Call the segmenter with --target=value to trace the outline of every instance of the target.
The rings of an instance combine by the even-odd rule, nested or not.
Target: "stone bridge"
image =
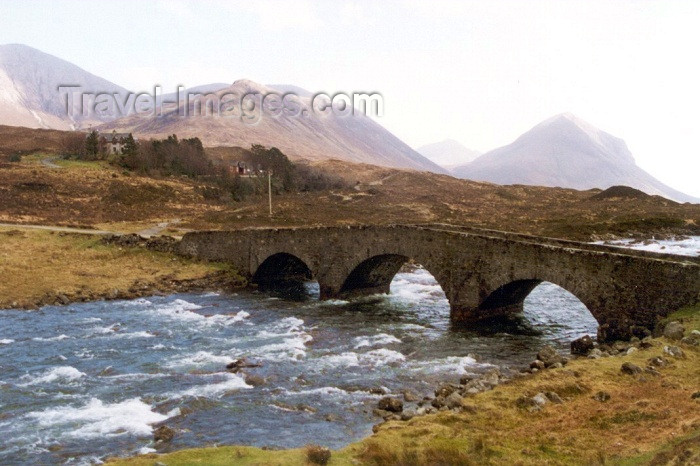
[[[509,313],[522,311],[524,298],[542,281],[551,282],[569,291],[583,303],[599,323],[598,338],[602,340],[625,339],[653,328],[657,319],[685,305],[696,303],[700,295],[700,258],[676,256],[489,230],[435,224],[431,225],[410,225],[253,229],[193,232],[185,235],[179,246],[181,254],[207,260],[230,262],[253,283],[268,285],[278,281],[315,279],[319,282],[321,299],[340,298],[377,293],[388,293],[392,279],[406,261],[413,260],[426,268],[442,287],[450,304],[452,323],[462,324]]]

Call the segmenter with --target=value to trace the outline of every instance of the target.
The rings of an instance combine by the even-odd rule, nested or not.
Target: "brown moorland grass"
[[[102,297],[128,296],[172,289],[178,283],[202,280],[228,272],[232,284],[243,285],[243,280],[223,264],[197,262],[167,254],[152,251],[141,248],[125,248],[103,244],[99,236],[70,234],[45,231],[0,228],[0,309],[12,307],[32,307],[41,303],[52,304],[62,294],[68,301],[98,299]]]
[[[585,240],[604,235],[700,234],[700,205],[678,204],[658,197],[590,199],[599,192],[523,186],[500,186],[457,179],[447,176],[331,161],[317,164],[320,169],[342,175],[353,187],[348,189],[277,195],[273,197],[274,216],[269,217],[266,199],[255,197],[239,202],[205,198],[206,183],[186,178],[154,178],[126,172],[102,162],[56,161],[62,169],[50,168],[40,162],[47,154],[24,155],[22,162],[0,162],[0,222],[90,226],[117,231],[135,231],[160,222],[177,218],[182,220],[176,227],[184,229],[220,229],[256,226],[282,226],[410,223],[436,222],[461,224],[573,239]]]

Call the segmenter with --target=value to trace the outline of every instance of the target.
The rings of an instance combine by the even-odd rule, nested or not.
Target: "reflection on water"
[[[570,340],[586,333],[595,335],[596,323],[578,300],[560,288],[546,283],[536,288],[526,300],[524,316],[507,327],[450,330],[448,303],[441,289],[424,269],[396,275],[389,296],[373,296],[351,302],[340,301],[318,302],[316,283],[293,289],[295,302],[266,293],[244,292],[232,295],[188,294],[123,301],[87,303],[47,308],[34,312],[4,311],[0,324],[0,411],[0,463],[94,462],[106,456],[151,451],[152,424],[164,421],[178,432],[168,450],[217,443],[294,447],[313,442],[337,448],[369,434],[376,420],[371,413],[379,397],[368,391],[379,386],[395,393],[407,388],[420,395],[431,394],[438,382],[458,379],[461,374],[477,373],[495,365],[526,365],[541,346],[549,341],[564,350]],[[264,379],[264,385],[247,384],[245,373],[226,373],[225,364],[244,356],[263,365],[245,371]],[[477,363],[469,354],[478,354],[484,363]]]

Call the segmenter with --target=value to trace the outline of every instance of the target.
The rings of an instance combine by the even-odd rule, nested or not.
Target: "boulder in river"
[[[232,362],[226,365],[226,368],[229,372],[236,373],[244,368],[252,368],[261,367],[261,364],[254,362],[248,360],[247,358],[243,357]]]
[[[252,375],[246,375],[245,378],[245,383],[254,387],[260,386],[265,384],[265,380],[262,376],[254,375],[250,374]]]
[[[378,403],[378,409],[394,413],[398,413],[403,411],[403,402],[396,398],[387,396],[381,399]]]
[[[437,397],[441,397],[446,398],[458,389],[458,387],[456,387],[451,384],[444,384],[440,386],[435,391],[435,396]]]
[[[571,354],[578,355],[587,355],[594,347],[594,341],[589,335],[585,335],[572,341],[570,345],[571,349]]]
[[[174,438],[175,432],[173,429],[165,425],[160,425],[154,432],[154,442],[170,442]]]

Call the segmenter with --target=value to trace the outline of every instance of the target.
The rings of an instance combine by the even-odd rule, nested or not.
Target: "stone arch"
[[[252,283],[267,287],[280,283],[288,282],[303,282],[313,279],[313,274],[309,266],[301,259],[297,256],[286,252],[278,252],[267,257],[257,268],[251,279]]]
[[[390,286],[393,279],[400,270],[403,265],[413,259],[430,273],[431,273],[442,289],[445,290],[441,277],[433,272],[429,263],[427,264],[417,258],[413,258],[402,254],[388,253],[384,254],[377,254],[361,261],[355,265],[345,279],[340,289],[340,295],[344,297],[358,296],[381,293],[389,294],[390,290]]]
[[[525,299],[537,286],[544,282],[549,282],[563,289],[579,300],[586,308],[591,315],[600,323],[602,323],[602,316],[598,315],[595,306],[592,306],[585,293],[568,283],[563,284],[556,280],[549,278],[524,278],[520,279],[514,279],[498,287],[487,293],[485,298],[481,300],[476,312],[481,319],[503,315],[523,312],[523,306]]]

